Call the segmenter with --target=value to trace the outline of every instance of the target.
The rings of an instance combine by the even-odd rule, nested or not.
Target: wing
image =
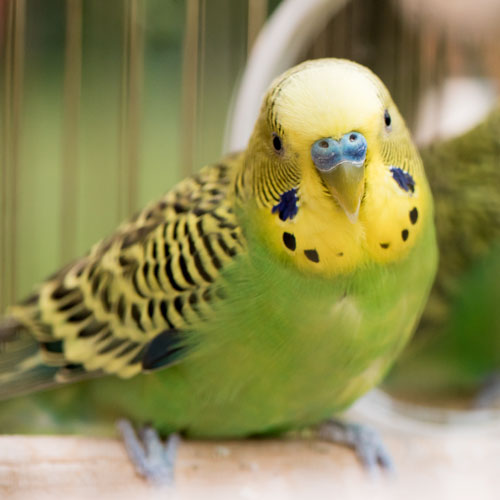
[[[149,206],[122,226],[110,237],[97,244],[87,255],[64,268],[48,279],[24,302],[11,308],[9,319],[12,328],[3,328],[4,341],[15,330],[33,337],[38,342],[37,359],[45,366],[57,367],[51,373],[55,381],[64,381],[90,373],[106,373],[126,377],[134,376],[144,368],[158,367],[177,357],[182,336],[197,323],[210,317],[217,302],[223,299],[224,285],[219,272],[239,254],[244,251],[245,242],[233,211],[230,186],[237,158],[233,158],[224,163],[206,167],[198,174],[182,182],[157,202]],[[31,367],[37,363],[19,355],[18,366]]]

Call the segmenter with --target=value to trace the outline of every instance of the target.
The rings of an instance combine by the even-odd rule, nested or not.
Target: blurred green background
[[[116,228],[117,224],[197,168],[220,157],[232,100],[257,32],[281,2],[271,0],[0,0],[0,309],[27,294],[33,285]],[[386,83],[418,139],[422,142],[445,138],[440,122],[445,83],[454,78],[470,78],[496,86],[500,76],[496,23],[500,17],[495,2],[480,0],[468,10],[457,10],[453,0],[436,5],[427,0],[353,0],[344,6],[301,54],[300,59],[329,56],[348,57],[371,67]],[[477,375],[459,383],[463,353],[472,355],[475,373],[489,373],[498,370],[500,326],[493,312],[499,299],[495,280],[486,287],[487,279],[498,276],[498,249],[487,265],[482,263],[456,286],[474,287],[477,303],[457,293],[457,302],[449,309],[469,311],[468,316],[442,315],[438,339],[428,333],[419,335],[390,377],[387,385],[400,396],[432,402],[459,398],[481,382]],[[436,100],[423,120],[422,113],[430,91]],[[491,335],[478,344],[470,333],[478,329]],[[476,108],[474,101],[461,97],[455,101],[457,109],[467,103]],[[496,163],[498,154],[488,160]]]

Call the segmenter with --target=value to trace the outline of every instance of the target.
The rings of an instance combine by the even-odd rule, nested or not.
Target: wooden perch
[[[417,499],[499,499],[500,435],[476,432],[409,433],[405,430],[381,429],[383,437],[397,465],[396,477],[369,477],[361,468],[353,453],[348,449],[315,440],[298,439],[219,442],[184,441],[180,447],[176,470],[176,488],[159,489],[149,485],[135,474],[120,441],[111,439],[95,439],[80,437],[0,436],[0,498],[5,499],[151,499],[170,498],[178,500],[189,499],[319,499],[323,498],[384,500]]]

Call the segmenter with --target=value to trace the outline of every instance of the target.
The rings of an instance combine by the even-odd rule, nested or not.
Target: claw
[[[474,407],[479,409],[500,408],[500,372],[496,371],[488,376],[484,381],[473,403]]]
[[[131,423],[128,420],[122,419],[117,422],[117,427],[122,437],[129,457],[137,473],[151,482],[158,485],[172,485],[174,478],[174,469],[177,450],[180,440],[179,435],[174,433],[170,435],[164,444],[155,429],[149,426],[142,427],[137,435]]]
[[[390,473],[394,473],[395,469],[393,461],[382,440],[377,432],[369,427],[360,424],[344,422],[335,419],[331,419],[322,423],[318,428],[318,436],[322,439],[339,444],[345,445],[353,448],[358,457],[361,461],[366,469],[371,473],[376,473],[377,465]]]

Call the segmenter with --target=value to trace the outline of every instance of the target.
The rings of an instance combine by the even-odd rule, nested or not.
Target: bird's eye
[[[272,141],[273,147],[277,153],[282,151],[282,142],[280,137],[275,133],[273,133],[273,137]]]
[[[384,122],[387,129],[390,129],[391,127],[392,122],[391,117],[388,111],[389,110],[385,110],[384,115]]]

